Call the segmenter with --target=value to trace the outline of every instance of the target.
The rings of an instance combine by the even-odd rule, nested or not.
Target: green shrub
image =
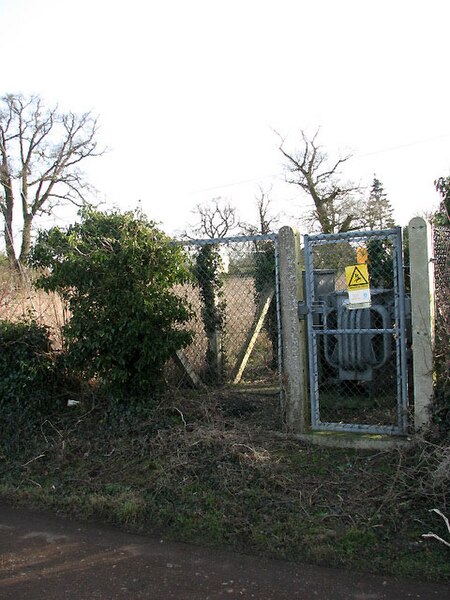
[[[64,230],[56,227],[39,235],[31,255],[32,265],[44,271],[37,281],[38,286],[47,291],[58,291],[68,303],[71,319],[63,330],[66,342],[65,364],[67,368],[87,378],[97,378],[112,398],[119,400],[126,399],[145,400],[162,388],[164,364],[176,350],[186,346],[191,340],[191,334],[181,327],[191,318],[188,303],[173,292],[174,285],[182,283],[188,278],[188,272],[183,251],[142,215],[134,213],[100,212],[91,209],[81,212],[81,222],[70,226]]]
[[[9,420],[16,421],[45,414],[52,402],[52,392],[54,377],[54,365],[50,349],[49,333],[47,328],[32,321],[14,323],[0,320],[0,417],[1,421]]]

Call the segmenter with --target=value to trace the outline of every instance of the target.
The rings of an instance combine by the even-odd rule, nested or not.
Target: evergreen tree
[[[368,255],[371,283],[374,287],[389,289],[393,287],[392,251],[392,243],[385,240],[377,239],[375,240],[370,240],[367,244]],[[371,230],[376,230],[392,228],[395,224],[393,217],[393,209],[381,182],[375,175],[365,209],[365,227]]]
[[[393,218],[393,208],[385,192],[381,181],[374,175],[372,186],[366,206],[365,224],[366,228],[373,230],[390,228],[395,226],[395,222]]]
[[[443,225],[450,226],[450,176],[446,177],[440,177],[435,183],[436,190],[438,191],[442,198],[439,209],[436,213],[434,217],[435,224],[439,225]]]

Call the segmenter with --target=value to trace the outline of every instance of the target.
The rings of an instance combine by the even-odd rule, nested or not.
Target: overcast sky
[[[75,0],[0,0],[1,93],[35,93],[66,110],[81,112],[91,110],[101,118],[101,142],[111,149],[104,157],[95,159],[89,169],[90,177],[109,207],[135,208],[140,200],[144,211],[171,233],[196,220],[191,212],[196,204],[221,195],[237,205],[244,219],[252,219],[258,186],[272,187],[273,206],[290,220],[300,215],[301,198],[297,187],[284,184],[283,163],[274,129],[286,138],[286,149],[299,148],[301,128],[312,134],[321,126],[319,140],[332,158],[350,152],[354,155],[343,175],[369,187],[375,174],[381,180],[394,207],[398,222],[405,225],[411,217],[429,210],[439,201],[432,182],[439,176],[450,174],[450,111],[449,52],[450,2],[446,0],[312,0],[157,0]]]

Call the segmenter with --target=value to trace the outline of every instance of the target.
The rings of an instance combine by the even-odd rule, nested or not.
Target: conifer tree
[[[365,228],[372,230],[388,229],[395,226],[395,222],[393,218],[393,209],[381,182],[375,175],[365,209]],[[368,242],[367,247],[369,258],[371,284],[376,287],[385,288],[393,288],[392,250],[392,243],[385,240],[375,239]]]
[[[434,216],[434,220],[435,224],[440,225],[450,225],[450,176],[445,177],[440,177],[435,183],[436,190],[439,192],[442,198],[439,209]]]
[[[393,216],[393,208],[380,180],[375,175],[365,210],[365,227],[372,230],[379,229],[384,229],[394,227],[395,223]]]

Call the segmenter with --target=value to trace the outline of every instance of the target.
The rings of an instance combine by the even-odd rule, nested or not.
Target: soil
[[[0,599],[5,600],[113,600],[117,599],[188,600],[203,600],[220,598],[239,599],[278,600],[297,598],[301,600],[399,600],[407,598],[429,600],[448,600],[448,586],[345,571],[235,554],[221,549],[205,548],[168,541],[158,536],[148,536],[125,533],[107,526],[73,521],[49,513],[37,512],[0,505]]]

